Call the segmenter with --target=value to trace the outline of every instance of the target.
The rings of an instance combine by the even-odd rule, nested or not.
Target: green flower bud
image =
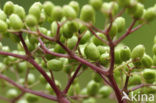
[[[79,27],[78,28],[78,23],[74,21],[69,22],[71,21],[67,22],[68,23],[64,24],[63,29],[63,36],[66,38],[71,38],[73,35],[73,33],[77,32]]]
[[[14,98],[18,96],[18,91],[15,89],[9,89],[7,92],[7,96],[10,98]]]
[[[99,94],[103,97],[101,98],[106,98],[107,97],[111,94],[112,90],[112,88],[108,86],[104,86],[99,89]]]
[[[7,31],[8,27],[7,23],[2,20],[0,20],[0,33],[5,33]]]
[[[85,95],[87,95],[87,88],[83,88],[80,93],[80,94]]]
[[[27,63],[25,62],[20,62],[22,63],[18,63],[17,66],[17,70],[20,74],[21,73],[27,69]]]
[[[145,21],[149,22],[156,18],[156,9],[154,7],[150,7],[152,8],[147,8],[149,9],[145,10],[143,17]]]
[[[130,0],[130,4],[128,8],[127,7],[127,12],[132,15],[134,15],[134,14],[137,10],[137,6],[138,2],[135,0]]]
[[[89,4],[96,10],[99,10],[101,8],[103,1],[104,0],[89,0]]]
[[[154,44],[153,47],[153,52],[155,56],[156,54],[156,44]]]
[[[35,95],[28,93],[29,94],[25,94],[27,95],[25,96],[27,101],[30,102],[34,102],[38,101],[39,97]]]
[[[108,46],[99,46],[97,47],[100,53],[100,54],[109,53],[110,49]]]
[[[13,2],[9,1],[7,1],[4,5],[3,10],[7,15],[11,15],[12,14],[14,10],[14,6]]]
[[[137,7],[135,12],[134,13],[134,18],[137,19],[141,18],[144,12],[144,5],[140,3],[137,3]]]
[[[61,89],[61,87],[62,87],[60,82],[57,80],[55,80],[55,83],[58,88]]]
[[[76,1],[72,1],[69,3],[69,7],[70,5],[76,12],[78,16],[80,10],[79,3]]]
[[[109,53],[105,53],[101,55],[100,58],[100,63],[105,66],[107,66],[109,63],[110,58]]]
[[[22,20],[24,19],[26,14],[24,8],[18,5],[14,5],[14,12],[13,13],[18,15]]]
[[[0,20],[6,21],[7,17],[7,16],[4,12],[4,10],[3,12],[0,8]]]
[[[46,20],[46,15],[44,10],[42,10],[40,15],[39,24],[43,24]]]
[[[80,44],[84,44],[89,41],[89,40],[91,36],[91,35],[90,31],[86,31],[82,37],[80,41]]]
[[[133,76],[132,74],[132,78],[131,76],[128,83],[130,85],[137,85],[141,84],[141,76],[140,76],[136,74],[135,74]]]
[[[93,76],[93,78],[95,82],[99,82],[99,84],[102,80],[101,76],[97,73],[94,73]]]
[[[112,26],[109,33],[110,37],[113,39],[115,35],[116,35],[118,31],[118,27],[116,23],[114,22],[112,25]]]
[[[105,3],[102,4],[101,11],[102,13],[106,15],[110,14],[111,11],[110,10],[111,6],[110,3],[103,2]]]
[[[4,63],[0,63],[0,71],[3,71],[6,67],[6,65]]]
[[[65,51],[60,45],[56,44],[54,48],[54,52],[61,53],[65,53]]]
[[[95,61],[99,59],[100,55],[100,54],[96,46],[94,45],[96,44],[91,43],[87,45],[86,46],[84,50],[84,52],[88,59],[95,60]]]
[[[46,87],[46,89],[50,94],[54,94],[54,92],[50,85],[50,84],[47,83],[45,89]]]
[[[153,65],[156,66],[156,55],[154,55],[153,58]]]
[[[14,14],[12,14],[9,18],[10,23],[9,24],[12,29],[18,30],[22,29],[24,25],[22,21],[18,15]]]
[[[88,27],[82,24],[79,24],[80,30],[79,31],[81,35],[82,33],[87,31]]]
[[[125,27],[125,18],[121,17],[117,17],[114,22],[117,24],[118,32],[122,32]]]
[[[48,32],[48,30],[44,27],[40,27],[39,29],[41,33],[45,34],[46,36]]]
[[[2,51],[6,52],[10,52],[10,48],[7,46],[3,46],[2,49]]]
[[[61,7],[60,6],[56,6],[53,8],[52,15],[52,19],[58,21],[60,21],[62,19],[63,15],[63,11]]]
[[[123,6],[124,7],[130,6],[130,0],[118,0],[119,5]]]
[[[143,74],[143,77],[147,83],[153,83],[155,80],[156,76],[156,72],[153,70],[149,69],[145,69],[142,74]]]
[[[35,78],[34,74],[30,73],[28,75],[28,84],[30,85],[34,83],[35,82]]]
[[[50,54],[46,54],[45,57],[47,60],[50,60],[55,58],[55,56]],[[50,51],[54,52],[54,49],[53,48],[48,50],[50,50]]]
[[[43,7],[45,12],[47,16],[52,17],[53,7],[54,9],[54,4],[50,1],[46,1],[45,3],[44,1]]]
[[[77,16],[76,12],[71,6],[65,5],[63,8],[63,15],[68,19],[75,19]]]
[[[121,48],[121,50],[120,55],[122,60],[125,61],[129,60],[131,56],[131,51],[129,47],[127,46],[125,46]]]
[[[76,33],[74,32],[78,32],[79,26],[79,24],[75,21],[71,21],[70,23],[69,21],[68,28],[69,28],[71,32]]]
[[[118,10],[119,7],[117,3],[115,2],[111,2],[107,3],[109,2],[105,2],[102,4],[101,11],[101,12],[107,16],[109,16],[111,14],[114,16]]]
[[[80,85],[78,83],[71,85],[71,86],[68,93],[69,96],[73,96],[75,94],[77,94],[77,96],[80,92]]]
[[[147,68],[152,66],[153,62],[152,58],[148,55],[147,54],[143,54],[145,55],[143,56],[141,61],[144,67],[148,67]]]
[[[43,7],[43,6],[41,2],[36,2],[31,6],[35,6],[40,8],[40,11]]]
[[[32,27],[36,25],[37,25],[38,22],[35,16],[30,14],[28,16],[27,14],[25,21],[28,26]]]
[[[114,54],[115,60],[116,65],[117,64],[121,64],[122,63],[121,54],[120,56],[121,52],[121,49],[116,49]]]
[[[131,56],[133,60],[136,59],[142,59],[143,56],[145,51],[145,47],[144,46],[140,44],[141,45],[137,45],[132,51],[132,55]]]
[[[78,39],[76,36],[73,36],[73,37],[67,40],[67,47],[70,49],[72,49],[76,46]]]
[[[91,7],[93,6],[88,5],[84,5],[81,10],[80,17],[80,19],[86,22],[89,22],[94,23],[95,21],[95,13],[93,8]]]
[[[71,72],[73,67],[71,66],[73,65],[67,64],[66,64],[63,69],[67,74]]]
[[[53,23],[52,21],[51,28],[51,34],[53,38],[55,35],[56,35],[58,26],[56,21],[54,21]]]
[[[93,80],[89,82],[87,86],[87,94],[91,96],[95,96],[98,92],[99,88],[100,85],[94,81]]]
[[[94,36],[93,35],[92,40],[95,45],[104,45],[105,43],[97,38],[97,37]],[[106,36],[104,34],[100,33],[96,33],[99,37],[105,40],[107,40]]]
[[[39,22],[41,11],[41,10],[40,6],[38,6],[32,5],[29,10],[29,14],[34,15]]]
[[[20,100],[16,103],[27,103],[29,102],[23,99]]]
[[[94,98],[90,98],[85,100],[81,103],[96,103],[96,100]]]
[[[50,69],[54,71],[61,71],[63,67],[63,64],[60,60],[54,59],[50,60],[47,62],[47,64],[48,69]]]
[[[143,66],[141,61],[133,61],[133,63],[136,69],[137,68],[142,68]]]

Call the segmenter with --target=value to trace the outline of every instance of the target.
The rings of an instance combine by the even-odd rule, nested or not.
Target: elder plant
[[[132,49],[121,43],[125,38],[146,24],[149,23],[156,18],[156,5],[145,9],[142,0],[112,0],[108,2],[100,0],[89,0],[88,4],[83,5],[81,10],[77,1],[71,1],[70,3],[63,6],[59,6],[49,1],[45,1],[44,3],[36,2],[30,6],[27,14],[23,7],[10,1],[6,2],[0,12],[0,31],[1,41],[8,39],[16,44],[16,47],[13,49],[2,42],[0,44],[0,53],[1,57],[0,70],[0,90],[4,89],[6,94],[0,96],[0,99],[6,101],[13,103],[33,103],[38,102],[40,97],[61,103],[96,103],[97,98],[109,98],[114,99],[120,103],[126,103],[129,101],[122,98],[124,92],[129,95],[133,92],[147,93],[148,94],[156,92],[155,83],[156,85],[156,73],[155,69],[156,63],[156,38],[154,38],[153,51],[153,58],[145,52],[145,48],[143,44],[139,44]],[[84,88],[80,88],[78,80],[82,73],[88,69],[92,69],[92,78]],[[95,28],[96,16],[96,11],[100,11],[105,20],[103,29]],[[62,87],[60,82],[55,78],[54,73],[62,71],[66,74],[68,79],[67,84],[63,84],[65,88]],[[132,18],[132,22],[128,28],[125,28],[126,22],[125,18],[122,16],[125,12]],[[45,88],[43,89],[34,89],[41,85]],[[118,38],[117,33],[123,33],[123,35]],[[38,71],[40,73],[34,73],[34,71]]]

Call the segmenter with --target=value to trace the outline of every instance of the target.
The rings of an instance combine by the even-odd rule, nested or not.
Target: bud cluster
[[[156,5],[145,9],[142,0],[111,0],[108,2],[101,0],[89,0],[88,4],[82,6],[82,9],[77,1],[72,1],[67,4],[62,6],[56,5],[50,1],[45,1],[44,3],[36,2],[30,6],[29,10],[27,12],[22,6],[15,4],[11,1],[7,1],[4,5],[2,9],[0,9],[0,34],[1,40],[9,39],[11,43],[16,44],[15,49],[1,41],[0,43],[0,55],[1,59],[0,68],[0,82],[0,89],[2,89],[4,84],[8,89],[5,95],[11,103],[34,103],[40,101],[39,96],[56,101],[60,103],[75,103],[75,101],[83,103],[96,103],[97,98],[101,98],[103,99],[112,97],[115,98],[116,96],[119,103],[124,103],[121,100],[122,94],[121,90],[129,94],[131,92],[131,88],[135,88],[136,85],[147,84],[151,86],[151,87],[140,88],[139,91],[151,93],[146,90],[146,88],[151,89],[153,93],[156,93],[156,88],[154,87],[156,84],[156,36],[154,39],[153,50],[153,58],[147,53],[143,44],[139,44],[132,49],[127,45],[119,43],[131,33],[135,31],[145,24],[150,22],[156,18]],[[81,82],[79,82],[79,77],[84,71],[92,69],[92,77],[90,81],[87,81],[86,87],[81,87]],[[96,12],[99,11],[106,21],[102,31],[94,26],[96,22]],[[126,18],[121,15],[125,12],[132,17],[133,21],[131,25],[124,34],[120,37],[116,34],[125,32],[126,24]],[[57,80],[55,74],[63,72],[63,75],[59,74],[60,77],[69,79],[66,86],[61,80]],[[45,92],[33,91],[31,89],[40,88]],[[5,81],[7,81],[20,89],[16,89]],[[14,80],[9,80],[12,75],[17,78],[11,78]],[[137,22],[138,26],[134,27]],[[23,93],[21,95],[19,90]]]

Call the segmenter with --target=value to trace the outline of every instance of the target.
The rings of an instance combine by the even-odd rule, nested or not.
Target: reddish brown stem
[[[127,31],[126,33],[121,36],[118,40],[114,41],[114,45],[117,45],[119,43],[131,33],[131,31],[137,20],[134,19]]]
[[[144,87],[148,86],[146,87],[152,86],[156,86],[156,85],[150,84],[141,84],[127,91],[129,92],[134,91],[140,88]]]
[[[27,60],[40,72],[50,85],[52,87],[58,97],[60,95],[60,91],[55,84],[51,79],[41,67],[32,59]]]
[[[107,84],[112,87],[111,83],[103,76],[105,75],[103,75],[99,73],[98,73],[101,77],[106,83]]]
[[[32,56],[28,49],[24,40],[22,36],[22,32],[19,32],[19,35],[18,35],[22,43],[24,49],[26,53],[29,57],[33,57]]]
[[[0,100],[4,100],[5,101],[10,102],[11,100],[5,97],[1,96],[0,95]]]
[[[116,96],[119,103],[123,103],[122,99],[122,95],[120,90],[117,84],[116,83],[116,82],[113,75],[109,75],[108,77],[114,91]]]
[[[75,72],[71,78],[68,82],[68,83],[65,89],[64,88],[64,93],[65,95],[68,91],[74,80],[76,78],[79,71],[82,65],[81,63],[77,68]]]
[[[24,96],[25,92],[22,91],[22,93],[12,100],[11,103],[16,103],[20,98]]]
[[[9,56],[15,57],[18,58],[25,60],[27,60],[27,56],[17,54],[8,52],[0,51],[0,55]]]
[[[48,54],[59,57],[69,58],[69,56],[64,54],[56,53],[48,50],[48,48],[46,48],[44,44],[40,38],[39,37],[39,41],[42,48],[46,54]]]
[[[6,81],[16,87],[20,89],[21,91],[33,94],[38,96],[52,100],[57,101],[57,98],[53,96],[45,94],[41,92],[31,90],[27,88],[25,88],[20,85],[16,83],[12,80],[5,76],[1,74],[0,75],[0,79],[2,79]]]
[[[97,33],[93,31],[91,27],[88,26],[89,29],[93,35],[104,43],[108,45],[108,42],[96,34]]]

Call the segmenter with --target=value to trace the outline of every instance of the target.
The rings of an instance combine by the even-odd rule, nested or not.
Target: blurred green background
[[[138,44],[144,44],[146,48],[146,52],[151,55],[152,55],[152,48],[151,50],[153,43],[153,39],[156,34],[156,21],[151,22],[151,23],[144,26],[140,29],[134,33],[129,36],[129,37],[124,40],[124,43],[132,48]],[[43,2],[46,0],[10,0],[11,1],[22,6],[23,6],[27,11],[31,4],[37,1]],[[90,80],[91,77],[90,74],[91,71],[88,71],[84,73],[83,74],[80,78],[81,83],[81,87],[85,87],[88,80]],[[97,12],[96,15],[96,26],[100,28],[103,28],[104,22],[104,17],[101,13]],[[67,83],[63,81],[66,81],[65,75],[62,73],[57,73],[55,74],[55,78],[56,78],[62,82],[62,84]],[[67,4],[72,0],[50,0],[57,5],[62,5]],[[145,8],[149,8],[147,7],[154,5],[156,2],[156,0],[144,0]],[[131,22],[132,20],[129,15],[124,14],[124,17],[126,17],[127,27]],[[115,103],[114,101],[110,100],[98,100],[98,102],[96,103],[105,103],[103,102],[110,103]],[[89,2],[87,1],[89,0],[75,0],[79,2],[81,6]],[[4,3],[9,0],[1,0],[0,1],[0,7],[2,8]],[[51,102],[43,99],[41,102],[37,102],[40,103],[53,103]],[[0,95],[2,95],[3,92],[0,90]],[[5,102],[0,100],[0,103],[5,103]],[[43,88],[42,85],[40,88],[44,89]],[[102,0],[105,1],[110,1],[108,0]],[[118,36],[122,35],[123,34],[119,34]]]

